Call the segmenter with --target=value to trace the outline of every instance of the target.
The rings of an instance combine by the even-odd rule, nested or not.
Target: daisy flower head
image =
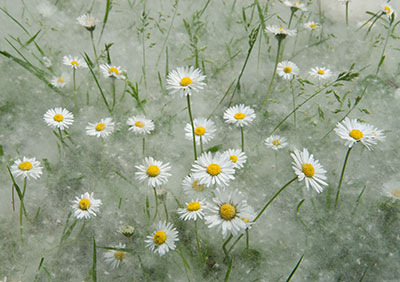
[[[61,130],[67,129],[74,122],[74,118],[73,114],[66,109],[61,108],[57,107],[58,108],[50,109],[45,113],[43,118],[45,122],[46,122],[48,126],[54,129],[58,128]]]
[[[332,71],[324,67],[320,67],[316,66],[316,67],[310,69],[309,74],[315,78],[318,78],[318,80],[324,80],[328,79],[333,76],[333,75]]]
[[[124,72],[125,74],[125,70],[122,70],[120,66],[111,66],[107,64],[101,64],[100,66],[100,70],[104,77],[107,78],[125,79]]]
[[[297,32],[296,30],[292,30],[286,29],[282,27],[279,27],[275,25],[269,25],[271,26],[267,26],[265,30],[267,33],[271,33],[275,35],[276,39],[281,40],[285,39],[287,36],[292,37],[290,36],[295,36]]]
[[[104,256],[104,261],[108,264],[114,269],[120,266],[120,265],[125,258],[126,258],[127,252],[126,252],[120,249],[123,249],[127,246],[124,244],[120,243],[112,248],[116,248],[115,249],[111,249],[106,252],[103,256]]]
[[[269,137],[264,142],[267,147],[274,150],[279,150],[287,146],[288,145],[287,140],[285,137],[281,137],[277,135],[273,135]]]
[[[63,57],[63,64],[69,66],[74,69],[85,68],[87,68],[87,65],[85,61],[80,58],[76,57],[73,57],[70,55]]]
[[[179,241],[178,232],[174,226],[170,223],[164,221],[160,221],[155,231],[149,236],[148,236],[144,243],[147,243],[146,247],[153,251],[161,256],[165,255],[169,250],[174,250],[176,247],[175,242]]]
[[[132,237],[134,234],[135,230],[133,226],[127,225],[122,225],[118,228],[117,232],[123,235],[128,238]]]
[[[93,198],[93,192],[90,194],[87,192],[78,197],[76,197],[76,198],[73,202],[72,209],[73,207],[73,216],[77,218],[78,219],[83,219],[81,218],[88,219],[92,217],[92,216],[96,216],[96,213],[99,212],[99,208],[102,204],[101,200]]]
[[[382,12],[388,16],[389,17],[391,17],[393,15],[394,11],[392,7],[392,6],[387,3],[384,3],[382,6]]]
[[[305,4],[300,2],[301,1],[291,0],[284,0],[284,2],[283,2],[285,6],[290,7],[293,12],[294,12],[298,11],[296,10],[307,11],[307,8]]]
[[[192,201],[188,203],[186,201],[185,206],[185,208],[180,208],[176,211],[180,216],[181,221],[182,220],[192,220],[203,219],[204,215],[204,210],[206,209],[206,205],[204,200],[192,200]]]
[[[241,219],[245,222],[246,226],[246,229],[251,229],[252,225],[254,224],[254,220],[256,217],[256,212],[255,212],[253,207],[252,206],[248,206],[247,215],[247,217],[242,217]]]
[[[52,80],[50,81],[52,85],[56,87],[57,88],[63,88],[66,84],[68,82],[68,78],[63,75],[64,76],[57,76],[59,77],[54,76]]]
[[[346,141],[345,146],[351,147],[355,144],[359,142],[363,144],[368,150],[371,150],[371,146],[377,144],[377,141],[383,141],[385,138],[382,131],[376,128],[369,124],[360,122],[356,119],[350,120],[347,116],[343,121],[338,123],[335,129],[334,128],[335,132],[338,136]]]
[[[139,171],[135,172],[136,178],[139,182],[148,181],[148,186],[153,187],[157,187],[168,182],[168,177],[172,175],[167,172],[171,170],[171,167],[169,163],[162,164],[163,162],[155,160],[151,157],[146,157],[142,165],[135,166]]]
[[[133,116],[129,118],[128,117],[127,123],[130,127],[129,126],[129,130],[136,134],[141,134],[145,135],[146,134],[150,134],[153,129],[154,131],[154,122],[151,120],[147,119],[143,116]]]
[[[90,123],[90,121],[86,127],[86,131],[87,135],[91,136],[95,136],[98,138],[100,137],[104,138],[111,134],[114,130],[114,126],[115,124],[116,123],[112,122],[112,118],[104,118],[106,119],[101,119],[100,122],[96,123]]]
[[[251,216],[250,212],[251,212],[244,195],[236,189],[232,190],[217,188],[214,192],[215,196],[212,201],[208,206],[208,212],[205,218],[205,224],[207,224],[209,228],[217,228],[217,231],[222,233],[223,238],[230,234],[234,236],[245,231],[248,226],[244,219],[249,219]]]
[[[225,122],[230,124],[234,124],[241,127],[246,126],[252,122],[256,117],[255,111],[251,108],[248,106],[243,105],[245,104],[239,104],[241,105],[236,105],[229,108],[224,112],[224,116]]]
[[[42,173],[42,168],[39,161],[36,161],[36,158],[28,158],[24,156],[22,160],[18,159],[17,159],[11,167],[11,173],[15,176],[21,176],[28,179],[31,178],[36,179],[40,178],[40,177]]]
[[[240,149],[228,149],[228,150],[223,153],[223,154],[225,157],[226,158],[232,162],[233,166],[233,168],[238,169],[243,168],[244,164],[247,160],[247,157],[245,153]]]
[[[210,141],[215,137],[216,127],[213,121],[200,117],[202,118],[197,118],[193,120],[196,143],[198,145],[200,145],[200,138],[202,142],[202,144],[206,144]],[[193,139],[192,128],[191,123],[187,123],[185,127],[185,138],[192,141]]]
[[[235,171],[233,167],[233,163],[222,154],[216,154],[213,156],[211,152],[206,152],[199,156],[199,157],[194,163],[191,170],[194,178],[199,180],[198,184],[203,184],[207,187],[216,184],[219,186],[226,186],[232,178],[233,180]]]
[[[210,193],[209,189],[203,184],[199,184],[199,180],[193,177],[193,175],[186,175],[182,182],[183,194],[190,198],[202,198],[207,197]]]
[[[383,185],[383,194],[387,197],[389,197],[392,201],[393,202],[397,202],[395,201],[400,200],[400,187],[398,181],[393,181],[393,180],[388,182]]]
[[[278,75],[282,77],[283,79],[288,80],[292,79],[297,75],[299,74],[299,69],[297,66],[297,65],[290,61],[283,61],[279,63],[278,62],[277,71]]]
[[[310,186],[318,193],[322,192],[324,188],[320,185],[327,186],[328,184],[324,181],[328,178],[325,176],[326,172],[320,164],[318,160],[314,160],[313,154],[309,154],[308,150],[304,148],[302,152],[296,149],[295,148],[294,153],[291,153],[291,157],[293,158],[292,167],[297,175],[299,181],[304,180],[308,191]]]
[[[95,29],[97,21],[94,17],[89,14],[85,14],[78,17],[77,20],[80,25],[84,27],[89,31],[93,31]]]
[[[318,30],[320,26],[320,24],[313,21],[310,21],[306,23],[305,22],[304,27],[307,29],[312,30],[310,31],[317,30]]]
[[[189,67],[179,67],[168,74],[167,81],[167,88],[170,92],[170,94],[174,94],[179,92],[181,97],[191,95],[193,91],[197,92],[205,87],[207,85],[202,81],[207,77],[202,74],[200,69],[191,66]]]

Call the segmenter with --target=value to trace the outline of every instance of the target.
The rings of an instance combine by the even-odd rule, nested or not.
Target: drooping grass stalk
[[[191,124],[192,132],[193,141],[194,155],[194,159],[197,160],[197,156],[196,143],[195,136],[194,125],[192,115],[190,101],[190,95],[187,94],[187,104],[189,116]]]
[[[266,96],[264,100],[263,107],[265,107],[267,103],[270,93],[272,89],[273,84],[276,74],[277,68],[278,62],[279,64],[280,52],[282,40],[280,39],[278,39],[278,44],[277,51],[274,68],[270,83],[267,91]]]
[[[348,27],[349,23],[349,1],[347,0],[345,6],[345,10],[346,24]]]
[[[350,153],[353,147],[353,146],[349,148],[346,154],[344,162],[342,169],[338,186],[338,188],[335,201],[335,210],[336,210],[338,203],[340,195],[340,192],[344,175],[345,170],[348,160]]]
[[[242,125],[241,127],[241,142],[242,152],[244,152],[245,151],[244,146],[244,129]]]
[[[195,220],[195,227],[196,243],[199,255],[201,265],[203,263],[202,252],[201,250],[199,237],[198,232],[197,220]]]
[[[158,202],[158,198],[157,194],[156,187],[153,186],[153,190],[155,199],[155,213],[153,217],[152,221],[154,221],[158,214],[158,207],[159,203]]]

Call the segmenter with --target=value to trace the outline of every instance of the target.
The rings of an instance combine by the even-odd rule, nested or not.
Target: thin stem
[[[222,249],[223,247],[223,250],[226,258],[227,257],[229,256],[229,251],[226,250],[226,246],[230,241],[233,237],[233,236],[231,233],[230,235],[224,243]]]
[[[203,144],[202,137],[200,134],[200,149],[202,154],[204,150],[203,148]]]
[[[195,220],[195,228],[196,242],[199,255],[200,260],[201,264],[203,262],[201,249],[200,244],[200,242],[198,234],[197,220]]]
[[[241,127],[241,137],[242,151],[242,152],[246,151],[244,149],[244,130],[242,125]]]
[[[281,46],[282,40],[280,39],[278,39],[278,45],[277,52],[274,69],[272,76],[267,92],[263,105],[263,107],[265,107],[267,103],[270,93],[272,89],[273,84],[276,74],[277,66],[279,62],[279,57]]]
[[[115,82],[116,84],[115,80],[116,80],[113,76],[112,78],[112,86],[111,84],[112,90],[112,104],[111,109],[113,112],[116,102],[116,87]]]
[[[277,158],[278,152],[277,150],[273,150],[276,152],[274,152],[275,162],[275,169],[277,169],[278,161],[278,156]]]
[[[292,9],[291,8],[291,13],[288,25],[288,29],[290,29],[290,28],[293,18],[294,15],[297,10],[297,7],[296,10]]]
[[[246,232],[246,250],[248,253],[249,249],[249,230],[247,227]]]
[[[74,109],[76,115],[77,112],[77,99],[76,82],[76,70],[77,69],[73,68],[73,93]]]
[[[143,137],[142,142],[142,154],[144,158],[145,155],[145,137]]]
[[[337,207],[340,195],[340,192],[344,175],[345,170],[348,160],[350,153],[353,147],[350,147],[347,152],[345,158],[341,173],[339,182],[338,189],[336,196],[335,205],[335,210]]]
[[[95,46],[93,35],[93,30],[90,30],[91,41],[93,49],[96,62],[97,67],[98,65],[98,58]]]
[[[158,207],[159,203],[158,202],[158,198],[157,194],[156,189],[154,186],[153,188],[155,200],[155,213],[153,218],[152,221],[154,221],[158,214]]]
[[[243,232],[235,241],[231,246],[228,251],[229,254],[234,247],[244,235]]]
[[[23,234],[23,215],[22,217],[23,213],[23,202],[21,199],[20,204],[20,213],[19,217],[20,231],[20,238],[22,243],[24,243]]]
[[[346,16],[346,24],[348,27],[349,23],[349,1],[346,1],[346,6],[345,10]]]
[[[224,282],[227,282],[229,279],[230,274],[232,266],[233,260],[233,258],[231,258],[229,262],[229,264],[224,280]]]
[[[195,136],[194,125],[192,115],[190,103],[190,95],[187,94],[187,103],[189,116],[191,124],[192,130],[193,141],[194,153],[194,159],[197,160],[197,158],[196,143]]]
[[[296,128],[297,130],[296,114],[296,105],[294,89],[293,85],[294,79],[294,77],[293,77],[290,83],[291,87],[292,97],[293,108],[294,114],[293,112],[294,120],[294,128],[295,136],[297,136],[297,132]]]
[[[380,57],[380,61],[379,61],[376,73],[377,76],[382,65],[384,60],[384,56],[385,52],[388,42],[392,29],[391,25],[389,25],[388,30],[388,32],[385,40],[384,47],[383,46],[382,52]]]
[[[166,217],[166,221],[168,222],[169,217],[168,213],[168,209],[167,208],[165,199],[161,202],[163,202],[163,205]]]

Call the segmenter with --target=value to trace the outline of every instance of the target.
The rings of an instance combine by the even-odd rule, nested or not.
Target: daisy
[[[110,78],[108,77],[119,79],[125,79],[125,76],[122,74],[125,73],[125,70],[122,70],[120,66],[111,66],[107,64],[101,64],[100,66],[100,70],[105,78]]]
[[[300,1],[290,0],[284,0],[283,4],[291,8],[294,12],[298,10],[305,11],[307,11],[307,7],[302,3]]]
[[[228,149],[228,150],[223,153],[223,154],[225,157],[227,159],[231,161],[233,165],[233,168],[239,168],[237,169],[243,168],[244,163],[246,163],[247,157],[245,153],[240,149]]]
[[[133,116],[129,118],[128,117],[127,124],[130,125],[129,130],[135,133],[136,134],[150,134],[153,129],[154,131],[154,125],[153,121],[145,118],[146,117],[140,116]]]
[[[85,14],[80,16],[77,18],[78,23],[82,26],[86,28],[87,30],[92,31],[95,29],[97,21],[94,17],[89,14]]]
[[[16,176],[21,176],[25,178],[29,178],[38,179],[42,173],[42,168],[39,161],[36,161],[36,158],[28,158],[24,156],[22,160],[18,159],[17,159],[11,167],[11,173]]]
[[[205,87],[207,85],[202,81],[207,77],[202,74],[200,69],[196,68],[196,69],[192,66],[190,67],[179,67],[175,70],[168,74],[167,81],[167,90],[170,90],[170,94],[173,94],[179,92],[181,97],[183,96],[192,95],[192,90],[197,92]]]
[[[174,226],[170,223],[160,221],[157,227],[157,229],[153,232],[151,236],[147,236],[145,243],[147,243],[146,247],[162,256],[170,250],[176,249],[175,242],[179,241],[178,236],[178,232]]]
[[[282,27],[279,27],[275,25],[269,25],[271,26],[267,26],[265,30],[266,32],[274,34],[278,39],[282,39],[286,37],[287,36],[295,36],[297,32],[296,30],[292,30],[286,29]]]
[[[305,22],[304,26],[306,29],[313,30],[318,30],[320,26],[320,24],[313,21],[310,21],[306,23]]]
[[[277,135],[273,135],[269,137],[264,142],[267,147],[274,150],[278,150],[283,148],[287,146],[288,145],[287,140],[285,137],[281,137]]]
[[[383,13],[387,15],[389,17],[391,17],[394,12],[393,8],[387,3],[386,3],[382,5],[382,9]]]
[[[171,168],[169,163],[164,164],[160,161],[155,160],[151,157],[146,157],[143,163],[143,165],[135,166],[139,171],[135,172],[136,179],[142,182],[148,179],[148,186],[153,187],[159,186],[168,182],[168,177],[172,175],[168,172]]]
[[[191,200],[193,201],[189,203],[185,203],[185,208],[180,208],[176,211],[180,216],[181,221],[182,220],[192,220],[203,219],[204,215],[204,211],[206,207],[204,200],[195,200],[197,201]]]
[[[96,136],[97,138],[101,137],[104,138],[111,134],[114,130],[114,122],[112,122],[112,118],[104,118],[106,119],[101,119],[101,121],[97,123],[90,123],[90,121],[86,127],[86,131],[87,135],[92,136]]]
[[[46,122],[48,126],[54,129],[58,128],[61,130],[67,129],[74,121],[74,117],[72,113],[65,109],[58,107],[59,108],[50,109],[45,113],[43,118],[45,122]]]
[[[355,119],[351,120],[347,117],[341,122],[339,122],[334,130],[338,136],[346,141],[345,146],[351,147],[356,143],[360,142],[370,150],[372,145],[377,144],[377,141],[383,141],[385,138],[382,131],[375,128],[371,125],[366,123],[361,123]]]
[[[304,148],[302,152],[301,152],[296,149],[295,148],[294,153],[291,153],[291,157],[293,158],[294,162],[292,162],[293,168],[298,177],[298,181],[302,181],[304,178],[306,185],[308,191],[310,186],[317,192],[319,193],[323,191],[323,187],[321,185],[327,186],[328,184],[324,181],[327,179],[325,175],[326,172],[320,164],[318,160],[314,160],[314,156],[308,152],[308,150]]]
[[[219,186],[226,186],[231,179],[234,179],[234,175],[235,171],[233,167],[233,163],[220,154],[213,156],[211,152],[205,152],[195,161],[192,167],[192,172],[194,178],[199,180],[198,184],[203,184],[209,187],[212,185],[216,184]]]
[[[196,142],[197,145],[200,145],[200,140],[201,138],[202,144],[206,144],[210,141],[215,137],[216,128],[214,122],[205,118],[197,118],[193,120],[194,125],[194,129]],[[187,123],[185,127],[185,139],[193,141],[192,127],[190,123]]]
[[[212,201],[214,201],[208,205],[208,212],[205,218],[205,224],[207,224],[209,228],[217,227],[217,232],[222,232],[223,239],[230,234],[234,236],[245,231],[248,226],[244,219],[249,219],[251,216],[251,211],[243,194],[237,190],[230,191],[218,188],[214,191],[215,196]]]
[[[113,247],[117,249],[118,250],[108,250],[104,255],[104,260],[107,264],[111,265],[113,269],[118,268],[121,262],[126,258],[127,252],[126,252],[120,249],[124,249],[126,245],[121,243],[120,243],[116,246]]]
[[[286,80],[289,80],[294,78],[294,76],[298,75],[299,71],[299,69],[295,63],[288,61],[283,61],[278,64],[277,69],[278,75],[282,77]]]
[[[223,118],[224,118],[226,123],[229,123],[234,124],[241,127],[246,126],[252,122],[255,119],[256,115],[253,109],[248,106],[243,105],[245,104],[239,104],[241,105],[236,105],[229,108],[224,112],[224,114]]]
[[[399,183],[396,181],[391,181],[389,182],[384,184],[383,187],[383,191],[384,195],[390,198],[391,198],[392,202],[394,202],[398,200],[400,200],[400,190]]]
[[[67,82],[69,80],[64,76],[56,77],[55,75],[51,81],[50,81],[52,85],[58,88],[63,88]]]
[[[256,214],[253,207],[249,206],[248,205],[247,215],[248,213],[247,217],[242,217],[241,219],[245,222],[246,226],[246,229],[251,229],[252,225],[255,223],[254,220],[256,218]]]
[[[310,75],[314,77],[319,79],[320,80],[324,80],[329,78],[333,76],[333,73],[328,69],[324,67],[320,67],[316,66],[317,67],[311,68],[311,70],[309,72]]]
[[[188,197],[193,198],[198,198],[207,197],[210,193],[209,189],[206,189],[206,186],[203,184],[199,184],[199,180],[195,178],[191,175],[186,175],[182,182],[182,186],[184,194]]]
[[[128,238],[132,237],[134,233],[135,230],[134,227],[133,227],[129,225],[123,225],[118,228],[117,232],[123,235]]]
[[[74,216],[78,219],[83,219],[81,218],[88,219],[92,217],[90,216],[96,216],[96,214],[99,210],[100,205],[102,205],[102,204],[101,200],[93,198],[93,193],[90,194],[87,192],[78,197],[76,197],[76,198],[73,202],[72,209],[73,207],[73,216]]]
[[[70,55],[63,57],[63,64],[69,66],[75,70],[81,68],[87,68],[87,65],[85,61],[80,58],[76,57],[73,57]]]

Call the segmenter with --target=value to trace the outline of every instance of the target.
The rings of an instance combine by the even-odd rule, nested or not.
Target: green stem
[[[243,153],[245,151],[244,146],[244,130],[242,125],[241,127],[241,137],[242,151]]]
[[[345,158],[341,173],[339,182],[338,189],[336,196],[335,205],[335,210],[337,207],[340,195],[340,192],[344,175],[345,170],[348,160],[350,153],[353,147],[350,147],[347,152]]]
[[[290,29],[294,14],[296,13],[294,12],[298,9],[295,10],[293,9],[292,8],[291,13],[288,25],[288,29]]]
[[[248,253],[249,249],[249,230],[247,227],[246,232],[246,250]]]
[[[345,10],[346,16],[346,24],[348,27],[349,23],[349,1],[346,1],[346,6]]]
[[[154,194],[155,200],[155,213],[153,218],[152,221],[154,221],[158,214],[158,204],[159,206],[158,199],[156,189],[156,187],[153,187]]]
[[[116,94],[115,79],[116,78],[112,77],[112,86],[111,84],[112,88],[112,105],[111,109],[113,112],[116,102]]]
[[[297,132],[296,130],[297,126],[296,117],[296,105],[294,89],[293,85],[294,77],[293,77],[290,83],[291,87],[292,97],[293,108],[294,114],[293,112],[294,120],[294,128],[295,136],[297,136]]]
[[[190,95],[187,94],[187,104],[189,116],[191,124],[192,130],[193,141],[194,153],[194,159],[197,160],[197,158],[196,143],[195,136],[194,125],[192,115],[190,103]]]
[[[168,210],[167,208],[165,199],[161,202],[163,202],[163,205],[166,217],[166,218],[167,223],[169,219]]]
[[[224,243],[222,249],[223,247],[223,251],[225,255],[225,257],[228,257],[229,255],[229,251],[226,250],[226,246],[230,241],[233,237],[233,236],[231,233],[230,235]]]
[[[278,39],[278,45],[277,52],[274,69],[272,76],[267,92],[266,96],[264,100],[263,107],[265,107],[267,103],[270,93],[272,89],[273,83],[276,75],[277,67],[277,66],[279,62],[279,57],[281,46],[282,40],[280,39]]]
[[[145,137],[143,137],[142,142],[142,154],[144,158],[145,155]]]
[[[233,261],[232,257],[229,262],[229,264],[224,280],[224,282],[227,282],[229,279],[230,274],[232,266]]]
[[[231,246],[228,251],[229,254],[234,247],[244,235],[245,234],[241,234],[235,241]]]
[[[204,150],[203,147],[202,136],[200,136],[200,148],[202,154]]]
[[[78,111],[77,110],[77,99],[76,82],[76,70],[77,69],[73,68],[73,95],[74,107],[75,115]]]
[[[98,65],[98,58],[95,46],[93,35],[93,30],[90,30],[91,41],[93,49],[96,62],[97,67]]]
[[[385,52],[388,42],[392,29],[391,25],[389,25],[388,30],[388,32],[385,40],[384,47],[383,46],[382,52],[380,57],[380,61],[379,61],[376,73],[377,76],[382,65],[384,60],[384,56]]]
[[[198,233],[197,220],[195,220],[195,228],[196,242],[199,255],[200,261],[202,263],[203,263],[202,254],[201,250],[199,237]]]

